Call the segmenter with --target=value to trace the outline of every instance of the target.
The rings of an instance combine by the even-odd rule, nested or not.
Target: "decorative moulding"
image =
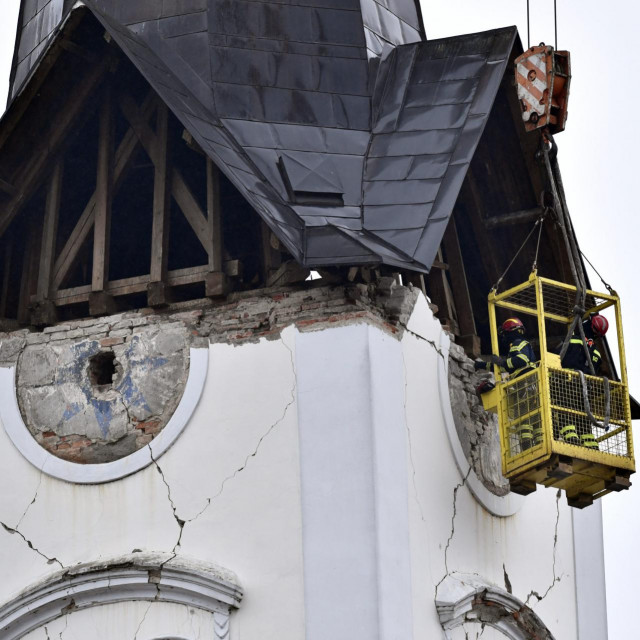
[[[490,583],[480,576],[454,573],[447,576],[438,588],[435,602],[440,622],[445,632],[445,638],[452,638],[450,631],[466,623],[475,623],[490,626],[498,630],[511,640],[554,640],[553,636],[538,616],[523,602],[510,593]]]
[[[189,374],[182,398],[172,417],[163,429],[148,445],[125,457],[111,462],[99,464],[80,464],[64,460],[51,454],[38,444],[29,431],[23,420],[17,401],[15,376],[17,368],[0,368],[0,420],[14,445],[23,456],[37,468],[48,475],[61,480],[82,484],[95,484],[113,481],[130,475],[146,467],[165,453],[175,441],[186,426],[197,406],[203,391],[207,373],[209,349],[205,348],[191,348]]]
[[[239,608],[243,593],[235,574],[217,566],[167,553],[138,553],[102,561],[83,564],[61,571],[24,590],[13,599],[0,607],[0,637],[4,640],[17,640],[57,618],[83,609],[136,600],[182,604],[213,613],[215,640],[228,640],[230,609]]]
[[[457,466],[462,478],[467,478],[466,485],[479,503],[492,514],[499,517],[505,517],[510,516],[518,512],[524,503],[524,497],[511,493],[505,496],[497,496],[488,490],[471,467],[464,453],[455,425],[449,392],[449,379],[448,375],[450,342],[450,338],[442,329],[439,322],[435,319],[424,295],[419,295],[407,325],[408,330],[438,348],[442,357],[438,357],[438,388],[442,413],[449,442]]]

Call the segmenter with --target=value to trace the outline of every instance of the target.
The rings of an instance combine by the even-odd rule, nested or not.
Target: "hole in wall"
[[[92,386],[97,387],[112,386],[116,372],[116,365],[115,354],[111,351],[105,351],[97,354],[89,359],[88,370],[89,378]]]

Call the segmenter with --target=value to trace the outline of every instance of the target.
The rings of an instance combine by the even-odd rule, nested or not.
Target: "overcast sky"
[[[637,58],[636,33],[640,10],[631,0],[610,0],[605,3],[594,0],[558,0],[558,48],[571,50],[572,58],[572,79],[567,130],[558,136],[559,158],[569,206],[582,250],[622,297],[629,379],[632,393],[640,399],[640,360],[635,359],[640,353],[640,301],[633,296],[638,292],[640,223],[635,195],[640,178],[637,174],[637,157],[640,146],[640,128],[637,115],[640,93],[633,63]],[[640,576],[640,554],[638,547],[640,524],[640,480],[633,480],[638,486],[627,492],[604,497],[606,561],[610,640],[638,637],[637,628],[633,622],[638,600],[631,576]],[[517,24],[526,47],[526,0],[422,0],[424,20],[428,38],[437,38]],[[2,0],[0,8],[0,100],[3,104],[7,89],[20,0]],[[531,44],[554,43],[553,0],[531,0]],[[592,287],[602,288],[597,276],[591,274]],[[640,443],[640,429],[635,429]]]
[[[557,0],[558,24],[558,48],[571,51],[572,78],[566,131],[558,135],[559,159],[570,211],[582,250],[622,298],[628,371],[631,392],[640,399],[640,301],[635,297],[639,292],[640,265],[638,204],[635,197],[640,181],[637,158],[640,147],[640,132],[634,107],[639,104],[640,91],[630,63],[637,59],[637,27],[640,14],[637,3],[626,0],[610,0],[606,3],[593,0]],[[640,553],[638,546],[640,527],[640,481],[637,475],[631,477],[635,486],[630,491],[605,496],[603,500],[609,629],[609,640],[639,637],[635,615],[639,602],[634,578],[640,574]],[[525,48],[527,35],[526,0],[421,0],[428,39],[512,25],[517,25]],[[531,44],[554,44],[554,0],[530,0]],[[591,285],[603,291],[599,278],[591,272]],[[635,423],[636,440],[640,442],[640,422]]]

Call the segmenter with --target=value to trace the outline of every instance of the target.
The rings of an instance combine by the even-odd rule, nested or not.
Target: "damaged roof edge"
[[[454,207],[464,176],[483,132],[517,36],[515,27],[456,37],[399,45],[394,51],[411,53],[414,63],[407,73],[397,74],[388,69],[378,114],[387,123],[374,122],[369,130],[370,141],[366,149],[347,148],[339,153],[362,158],[363,172],[357,178],[352,172],[340,177],[350,182],[349,190],[360,194],[360,219],[347,215],[343,206],[326,206],[326,216],[317,214],[313,224],[305,219],[304,207],[286,199],[266,174],[270,167],[259,165],[216,112],[217,83],[207,84],[189,64],[191,60],[177,54],[157,32],[155,23],[136,33],[102,11],[94,0],[75,3],[53,34],[37,64],[0,122],[0,142],[8,137],[33,96],[33,85],[43,81],[62,47],[60,43],[88,12],[97,20],[208,155],[300,264],[309,268],[330,264],[350,265],[383,263],[398,268],[428,273]],[[397,167],[412,165],[426,153],[446,156],[446,172],[435,175],[439,167],[423,163],[416,175],[401,174]],[[461,86],[464,115],[429,87],[450,86],[452,78]],[[325,130],[343,136],[354,130],[348,126],[327,129],[319,124],[297,124],[323,138]],[[277,130],[290,124],[249,113],[244,120]],[[266,149],[272,156],[288,152],[287,142],[278,141],[273,148]],[[303,138],[300,153],[327,155],[337,152],[307,149]],[[349,227],[335,223],[341,219],[352,219]]]

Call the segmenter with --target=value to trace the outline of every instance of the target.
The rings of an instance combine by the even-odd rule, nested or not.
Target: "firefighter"
[[[595,339],[604,337],[608,330],[609,325],[607,319],[599,314],[594,314],[583,322],[583,329],[589,354],[595,375],[598,375],[602,360],[601,355],[595,345]],[[594,450],[600,449],[598,443],[590,428],[577,429],[573,421],[569,422],[566,415],[559,416],[558,434],[565,442],[582,446]],[[574,333],[572,337],[568,348],[562,361],[563,368],[582,372],[586,374],[591,374],[588,361],[585,353],[583,341],[579,334]],[[582,404],[579,405],[578,410],[583,410]],[[579,434],[578,431],[585,432]]]
[[[583,322],[583,326],[586,342],[595,374],[598,375],[601,363],[601,355],[594,344],[597,337],[604,337],[608,330],[609,325],[607,319],[603,316],[599,314],[595,314]],[[572,337],[568,348],[562,361],[563,368],[581,371],[586,374],[591,374],[584,349],[583,342],[579,334],[574,333]]]
[[[498,356],[492,355],[487,358],[488,361],[477,360],[474,364],[476,370],[491,370],[491,365],[496,364],[508,373],[510,379],[516,378],[534,369],[536,357],[530,344],[524,337],[525,330],[522,321],[518,318],[509,318],[500,326],[499,335],[501,346],[501,351],[506,351],[506,356]]]
[[[522,321],[517,317],[506,319],[499,329],[500,351],[507,354],[503,356],[492,355],[483,360],[479,360],[474,363],[475,370],[491,370],[491,366],[495,364],[508,373],[510,381],[529,372],[536,368],[536,359],[532,346],[524,337],[525,329]],[[538,406],[537,380],[520,388],[513,388],[509,390],[507,395],[508,411],[511,418],[517,421],[518,416],[527,414]],[[539,421],[534,424],[527,422],[519,422],[515,428],[521,451],[528,449],[542,441],[542,431]],[[486,381],[478,387],[477,392],[482,393],[490,390],[494,385]]]

